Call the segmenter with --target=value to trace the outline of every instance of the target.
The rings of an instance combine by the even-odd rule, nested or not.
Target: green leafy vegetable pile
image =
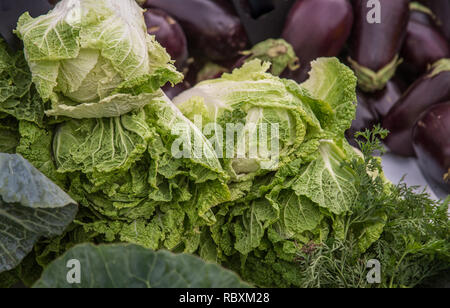
[[[190,286],[209,286],[199,281],[191,281],[191,272],[167,279],[158,275],[146,260],[160,260],[168,269],[197,268],[217,277],[210,286],[244,286],[235,276],[190,256],[174,256],[167,252],[152,252],[146,248],[198,254],[202,259],[220,264],[238,273],[245,281],[259,287],[412,287],[450,268],[450,227],[447,213],[448,202],[437,202],[402,185],[396,186],[385,180],[379,159],[373,155],[383,150],[378,140],[388,133],[379,129],[361,134],[360,152],[349,145],[344,134],[355,117],[356,79],[352,71],[333,57],[313,61],[309,79],[301,85],[268,73],[271,64],[255,59],[221,78],[202,82],[170,101],[160,88],[168,82],[175,85],[182,79],[166,52],[146,30],[141,8],[132,0],[64,0],[46,15],[33,18],[26,13],[20,18],[16,32],[24,43],[24,52],[11,53],[4,42],[0,42],[0,152],[20,155],[0,154],[0,239],[10,236],[27,242],[25,246],[5,239],[8,246],[0,245],[0,285],[11,284],[17,277],[31,285],[41,276],[41,267],[47,268],[36,286],[65,286],[61,272],[67,258],[83,255],[93,271],[104,272],[106,267],[135,259],[139,267],[121,267],[114,273],[122,277],[101,286],[126,285],[164,286],[178,283],[181,275]],[[382,281],[377,286],[366,282],[367,261],[377,259],[382,265]],[[77,246],[64,255],[73,245],[84,242],[105,243],[127,242],[144,246]],[[38,221],[50,212],[54,215],[43,224]],[[98,255],[109,255],[108,260],[99,261]],[[16,226],[26,213],[30,218]],[[81,207],[75,219],[76,201]],[[49,179],[61,187],[70,197],[57,188]],[[227,128],[233,126],[230,140]],[[84,281],[89,286],[99,281]],[[25,176],[31,183],[23,183]]]
[[[414,286],[424,278],[448,267],[449,253],[447,206],[443,205],[440,210],[434,209],[437,205],[424,196],[420,198],[410,190],[393,186],[385,180],[379,161],[373,157],[376,137],[385,137],[384,132],[375,131],[373,136],[367,136],[369,144],[359,153],[349,146],[343,135],[354,117],[355,85],[356,81],[351,71],[335,59],[319,59],[313,62],[309,80],[300,86],[288,80],[283,80],[266,73],[267,67],[258,62],[250,62],[242,68],[215,80],[203,82],[175,98],[174,102],[189,118],[202,117],[201,123],[243,123],[243,129],[237,139],[248,139],[250,125],[263,122],[280,124],[279,143],[281,150],[278,164],[263,166],[264,157],[223,159],[222,164],[231,176],[230,187],[233,199],[217,208],[218,222],[206,231],[204,246],[199,252],[203,258],[218,261],[239,272],[244,278],[260,286],[343,286],[369,286],[365,277],[367,260],[378,258],[386,266],[385,277],[390,277],[391,282],[383,281],[383,285]],[[418,259],[423,250],[424,255],[414,270],[422,269],[426,264],[431,268],[412,274],[409,253]],[[402,206],[410,209],[397,218],[406,222],[395,220]],[[408,230],[405,222],[416,225],[416,231]],[[408,250],[409,245],[416,246],[417,253]],[[393,224],[397,224],[398,231],[391,230]],[[406,256],[397,255],[401,250]],[[424,249],[431,244],[432,250]],[[398,270],[404,266],[409,270]]]
[[[209,159],[174,159],[171,154],[171,145],[176,138],[201,139],[207,152],[210,146],[201,133],[195,128],[190,135],[174,135],[171,128],[182,123],[194,127],[173,105],[159,88],[167,82],[178,83],[182,75],[176,71],[168,55],[152,36],[147,35],[141,9],[132,0],[122,1],[101,1],[61,2],[49,14],[33,19],[26,13],[20,18],[16,32],[24,42],[25,52],[37,90],[44,101],[51,100],[51,109],[46,111],[51,127],[46,131],[52,137],[36,141],[43,144],[29,146],[21,153],[38,158],[36,151],[44,147],[49,149],[57,174],[66,176],[65,187],[77,202],[91,210],[90,219],[79,221],[88,232],[103,233],[108,241],[118,240],[135,242],[154,249],[164,247],[172,249],[184,241],[189,252],[195,251],[195,242],[199,240],[198,227],[215,221],[211,208],[228,199],[229,192],[226,183],[226,176],[212,150]]]

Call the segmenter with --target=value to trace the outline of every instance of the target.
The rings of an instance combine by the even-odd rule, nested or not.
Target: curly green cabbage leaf
[[[17,145],[18,145],[20,136],[18,132],[18,124],[16,120],[10,117],[0,118],[0,153],[11,153],[9,154],[15,153]]]
[[[0,38],[0,119],[8,116],[16,118],[18,120],[24,120],[35,123],[39,125],[43,125],[44,111],[44,106],[32,82],[31,74],[22,52],[13,53],[9,49],[5,41]]]
[[[42,101],[32,81],[32,76],[22,51],[14,53],[10,50],[4,41],[0,39],[0,153],[19,153],[42,172],[59,185],[60,176],[56,176],[56,170],[52,161],[50,149],[52,134],[47,128],[44,110],[45,106]],[[33,155],[29,155],[29,148],[32,148]]]
[[[152,99],[161,96],[160,87],[168,82],[177,83],[182,79],[182,75],[176,71],[169,56],[152,35],[148,36],[141,8],[132,0],[62,0],[47,14],[33,19],[28,13],[23,14],[18,21],[16,33],[23,41],[27,60],[38,92],[44,101],[52,101],[52,108],[46,111],[47,116],[63,116],[80,119],[87,118],[116,117],[143,107]]]
[[[333,116],[329,118],[318,116],[321,120],[322,127],[328,132],[330,138],[342,138],[343,134],[350,126],[355,116],[356,108],[356,96],[353,85],[356,83],[356,78],[353,72],[347,67],[340,63],[338,59],[334,58],[320,58],[310,63],[312,68],[309,74],[309,79],[304,82],[301,87],[307,90],[313,97],[329,104],[333,111]],[[320,104],[313,108],[316,113],[322,114],[323,112],[319,110]]]

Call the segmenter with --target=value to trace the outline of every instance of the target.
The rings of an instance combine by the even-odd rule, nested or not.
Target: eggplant
[[[309,73],[311,70],[311,65],[312,64],[309,63],[305,64],[298,64],[301,66],[296,70],[288,70],[286,69],[280,76],[281,78],[290,79],[294,80],[299,83],[303,83],[305,81],[309,78]]]
[[[366,96],[362,92],[358,90],[357,93],[357,102],[356,117],[353,121],[351,126],[345,133],[346,138],[351,145],[355,147],[358,147],[355,136],[356,133],[368,129],[372,129],[374,125],[376,125],[379,121],[377,116],[370,107]]]
[[[436,27],[438,26],[438,22],[437,18],[430,8],[429,8],[423,4],[415,1],[410,3],[410,17],[409,22],[413,21],[416,22],[432,27]]]
[[[387,83],[385,88],[376,92],[372,93],[368,93],[360,94],[365,96],[365,100],[367,104],[372,112],[377,117],[378,121],[382,121],[386,117],[390,110],[397,102],[401,98],[404,88],[401,80],[394,78]]]
[[[346,131],[346,138],[353,146],[358,147],[354,136],[357,131],[363,131],[367,129],[372,129],[376,124],[380,123],[399,99],[406,87],[400,79],[394,77],[393,79],[388,82],[385,88],[373,93],[366,93],[357,88],[357,99],[358,103],[356,113],[356,117],[350,129]]]
[[[439,20],[441,27],[442,31],[447,39],[448,40],[450,41],[450,1],[446,0],[428,0],[428,5]]]
[[[306,80],[310,67],[310,62],[319,57],[330,57],[339,55],[350,35],[353,22],[353,12],[351,4],[348,0],[298,0],[291,9],[287,18],[282,34],[282,38],[292,45],[297,56],[300,60],[300,70],[295,71],[295,73],[284,77],[289,77],[300,83]]]
[[[406,65],[411,73],[418,74],[425,72],[428,66],[443,58],[450,58],[450,46],[446,39],[436,27],[412,20],[410,20],[407,29],[407,34],[401,53]]]
[[[188,59],[187,64],[184,68],[183,71],[184,77],[184,81],[187,85],[189,89],[190,88],[196,85],[198,81],[198,77],[202,69],[204,69],[207,64],[211,62],[210,59],[206,58],[206,57],[196,54],[194,55]]]
[[[188,58],[188,51],[187,40],[184,32],[180,25],[172,17],[162,10],[156,9],[149,9],[144,13],[144,17],[147,27],[148,33],[155,36],[157,41],[162,45],[175,61],[175,65],[179,70],[183,67]]]
[[[413,145],[418,161],[419,166],[426,177],[432,180],[448,193],[450,194],[450,101],[433,106],[424,113],[418,121],[413,130]]]
[[[354,7],[355,21],[351,38],[351,43],[349,61],[357,76],[360,88],[367,92],[372,92],[383,89],[386,84],[395,74],[397,68],[401,61],[399,53],[406,35],[410,11],[409,8],[409,0],[380,0],[371,3],[379,3],[381,23],[369,22],[368,17],[371,16],[375,9],[368,0],[358,0],[353,1]]]
[[[163,10],[173,17],[180,23],[184,30],[192,47],[203,52],[207,56],[213,60],[222,60],[239,56],[238,52],[245,49],[248,43],[248,39],[242,23],[233,10],[232,6],[225,0],[147,0],[144,5],[145,8],[155,8]]]
[[[431,106],[443,101],[450,100],[450,59],[442,59],[435,63],[429,71],[409,87],[399,100],[391,109],[383,121],[383,127],[391,132],[384,141],[388,148],[394,153],[405,156],[414,156],[414,150],[412,144],[412,129],[422,112]]]
[[[173,86],[167,83],[166,85],[162,87],[163,92],[167,95],[168,98],[172,100],[172,99],[191,87],[189,83],[187,82],[183,82]]]

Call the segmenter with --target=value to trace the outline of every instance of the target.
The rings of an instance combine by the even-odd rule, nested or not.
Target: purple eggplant
[[[347,140],[356,148],[357,144],[354,138],[355,133],[359,131],[363,131],[366,129],[372,129],[377,123],[381,122],[402,95],[405,88],[402,81],[395,77],[388,82],[385,88],[373,93],[366,93],[357,88],[357,97],[358,103],[356,113],[356,117],[352,124],[351,128],[346,133]]]
[[[182,82],[172,87],[170,84],[166,84],[166,85],[162,87],[163,92],[170,98],[168,99],[172,99],[181,93],[185,91],[191,87],[189,83],[187,82]]]
[[[401,61],[399,54],[407,31],[407,26],[409,18],[409,0],[380,0],[376,1],[364,0],[354,0],[354,4],[355,22],[351,39],[351,47],[349,60],[358,78],[358,83],[361,89],[367,92],[373,92],[382,89],[386,84],[395,74],[397,68]]]
[[[374,125],[376,125],[379,121],[378,116],[370,109],[369,103],[365,94],[358,90],[357,93],[357,103],[358,101],[356,112],[356,117],[353,121],[350,129],[348,129],[345,133],[346,138],[350,144],[354,146],[354,147],[358,147],[355,137],[355,133],[368,129],[372,129]]]
[[[424,113],[415,126],[413,130],[413,144],[420,168],[425,175],[439,185],[450,194],[450,101],[433,106]]]
[[[440,23],[442,31],[447,39],[448,40],[450,41],[450,1],[446,0],[428,0],[428,5],[431,9],[438,19]]]
[[[410,20],[407,29],[407,34],[401,53],[406,65],[412,73],[419,74],[425,72],[428,66],[443,58],[450,58],[450,46],[446,39],[436,27]]]
[[[190,44],[197,49],[201,51],[210,58],[214,60],[223,60],[237,56],[239,51],[245,49],[248,43],[248,39],[244,29],[239,19],[234,12],[231,4],[224,0],[147,0],[143,6],[147,8],[157,8],[163,10],[176,19],[182,26],[188,38]]]
[[[401,83],[403,82],[395,78],[393,78],[387,83],[385,88],[376,92],[360,94],[366,96],[365,100],[370,109],[377,117],[378,121],[382,121],[384,119],[391,109],[401,97],[404,89]]]
[[[413,84],[409,88],[391,109],[383,122],[383,127],[391,132],[384,141],[391,151],[397,154],[405,156],[414,156],[414,152],[412,144],[412,129],[422,112],[431,106],[443,101],[450,100],[450,59],[442,59],[433,65],[431,70],[424,75]]]
[[[295,80],[296,82],[301,83],[305,81],[309,78],[309,73],[311,69],[311,67],[310,63],[306,63],[308,64],[300,64],[300,67],[296,70],[286,70],[279,76],[282,78]]]
[[[300,60],[300,69],[289,76],[284,76],[294,79],[298,82],[303,82],[307,77],[310,67],[310,62],[319,57],[326,57],[337,56],[341,51],[345,43],[350,35],[353,22],[353,13],[351,3],[347,0],[298,0],[291,9],[284,27],[282,38],[292,45],[297,56]]]
[[[410,22],[412,21],[420,23],[429,26],[433,27],[437,27],[438,26],[438,22],[437,18],[430,8],[429,8],[423,4],[418,2],[411,2],[410,5]]]
[[[149,34],[155,35],[156,39],[167,51],[175,61],[175,65],[179,70],[183,67],[188,58],[188,51],[187,40],[183,30],[179,24],[172,17],[162,10],[156,9],[148,9],[144,14],[145,20]]]

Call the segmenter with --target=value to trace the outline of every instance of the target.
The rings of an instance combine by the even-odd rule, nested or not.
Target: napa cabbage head
[[[203,128],[205,135],[209,137],[219,155],[223,160],[224,167],[230,174],[234,180],[243,181],[268,172],[277,170],[279,166],[297,156],[308,153],[300,149],[305,142],[318,137],[321,133],[321,125],[309,105],[304,103],[301,98],[289,88],[288,82],[272,75],[267,72],[270,67],[270,63],[263,63],[259,60],[254,60],[245,64],[242,68],[234,70],[232,74],[225,74],[219,79],[205,81],[175,98],[174,102],[187,117],[197,125]]]
[[[144,106],[153,98],[161,97],[160,87],[168,82],[176,83],[183,77],[176,71],[168,54],[156,41],[154,36],[148,35],[141,8],[132,0],[62,0],[48,14],[33,18],[27,12],[20,17],[15,33],[23,40],[25,53],[37,89],[43,100],[52,102],[52,108],[46,112],[50,116],[64,116],[74,118],[95,118],[119,116]]]
[[[280,78],[267,72],[270,68],[270,63],[254,60],[244,64],[242,68],[234,70],[231,74],[224,74],[221,78],[202,82],[174,98],[174,102],[187,117],[204,130],[204,134],[209,137],[223,163],[224,167],[235,181],[245,181],[278,169],[290,162],[298,160],[305,162],[313,160],[318,154],[320,140],[333,138],[342,135],[349,126],[355,115],[354,92],[356,81],[351,70],[334,58],[324,58],[314,62],[310,80],[302,86],[293,81]]]

